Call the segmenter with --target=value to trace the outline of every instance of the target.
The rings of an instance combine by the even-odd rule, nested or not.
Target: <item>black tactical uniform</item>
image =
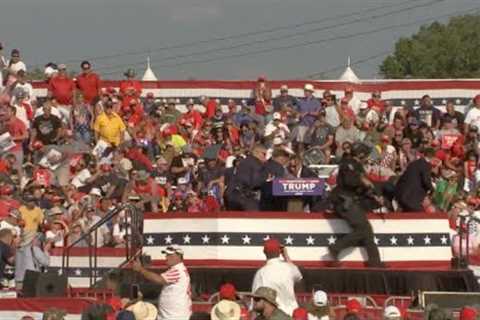
[[[228,210],[253,211],[259,211],[259,189],[267,179],[267,175],[265,170],[263,170],[263,164],[260,160],[253,156],[249,155],[245,159],[241,160],[234,175],[227,186],[225,194],[225,198]]]
[[[383,266],[380,259],[378,248],[374,241],[374,236],[372,228],[367,218],[367,212],[373,208],[369,205],[373,202],[368,197],[369,190],[362,181],[365,172],[362,164],[354,158],[347,157],[341,161],[337,178],[337,186],[332,193],[332,200],[335,212],[347,222],[352,229],[352,232],[339,239],[335,244],[329,247],[331,255],[336,259],[339,253],[344,249],[355,246],[364,246],[368,254],[368,266],[375,267],[379,267]],[[352,155],[369,155],[369,147],[362,144],[352,146]]]

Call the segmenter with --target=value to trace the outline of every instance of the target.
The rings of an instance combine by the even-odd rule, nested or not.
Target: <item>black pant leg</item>
[[[331,246],[331,249],[336,252],[340,252],[347,248],[355,246],[364,246],[368,255],[368,264],[371,266],[380,265],[381,261],[377,245],[375,243],[373,230],[366,216],[367,213],[357,201],[355,201],[347,208],[336,206],[336,211],[349,225],[352,229],[352,232],[348,234],[336,241],[335,245]]]

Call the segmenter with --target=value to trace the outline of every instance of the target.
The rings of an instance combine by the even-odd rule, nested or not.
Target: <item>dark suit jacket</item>
[[[428,191],[432,190],[431,173],[431,164],[427,162],[423,157],[410,163],[407,167],[405,171],[399,179],[395,188],[395,197],[402,207],[412,208],[417,210],[422,208],[422,202],[427,194]]]

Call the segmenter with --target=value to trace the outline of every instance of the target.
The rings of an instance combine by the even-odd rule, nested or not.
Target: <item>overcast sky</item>
[[[419,21],[443,16],[458,12],[480,7],[478,0],[336,0],[0,0],[0,41],[4,43],[7,53],[13,48],[19,48],[28,67],[54,61],[58,63],[66,62],[71,68],[78,69],[79,60],[85,57],[91,58],[95,68],[107,78],[118,78],[129,64],[142,74],[147,56],[151,56],[153,69],[159,79],[249,79],[264,74],[273,79],[293,79],[345,65],[349,54],[353,62],[380,54],[391,49],[398,38],[410,35],[420,27]],[[352,66],[361,78],[377,78],[378,66],[384,56]],[[203,41],[228,36],[272,29],[285,27],[277,31],[220,41]],[[341,67],[324,74],[323,78],[336,78],[343,72]],[[167,50],[158,49],[200,41],[204,43]],[[103,60],[97,57],[112,56]],[[124,55],[133,51],[140,53]]]

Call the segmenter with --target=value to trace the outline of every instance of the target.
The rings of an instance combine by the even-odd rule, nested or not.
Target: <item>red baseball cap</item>
[[[478,94],[474,97],[473,101],[474,99],[475,102],[480,101],[480,94]]]
[[[292,317],[293,320],[308,320],[308,314],[307,310],[301,307],[297,307],[293,312]]]
[[[43,148],[43,144],[42,142],[37,140],[38,141],[35,141],[32,145],[33,149],[38,150],[42,149]]]
[[[358,300],[356,299],[349,299],[346,304],[346,306],[347,312],[352,313],[357,313],[361,311],[362,310],[362,306]]]
[[[264,253],[271,253],[273,254],[278,253],[276,254],[280,253],[282,246],[278,240],[273,238],[272,239],[266,240],[264,243]]]
[[[223,284],[220,288],[219,293],[220,300],[221,299],[233,300],[233,301],[237,300],[236,289],[234,285],[230,283],[225,283],[227,284]]]
[[[463,307],[460,312],[460,316],[459,319],[462,320],[476,320],[477,318],[478,313],[477,310],[471,307]]]
[[[148,92],[146,96],[148,98],[154,98],[154,93],[152,92]]]
[[[112,169],[111,165],[107,164],[103,164],[101,165],[100,166],[100,170],[104,172],[108,172],[112,171]]]

